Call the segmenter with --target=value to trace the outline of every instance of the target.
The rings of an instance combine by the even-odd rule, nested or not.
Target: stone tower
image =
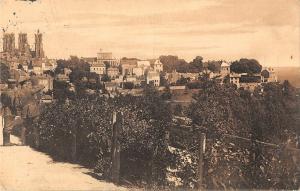
[[[27,46],[28,48],[27,34],[25,33],[19,33],[18,44],[18,48],[21,53],[25,53],[26,51]]]
[[[35,34],[35,54],[36,58],[43,58],[44,56],[43,46],[42,39],[42,35],[39,31],[38,29],[37,34]]]
[[[3,50],[4,52],[8,52],[10,53],[14,51],[15,49],[15,37],[14,33],[4,33],[3,38]]]

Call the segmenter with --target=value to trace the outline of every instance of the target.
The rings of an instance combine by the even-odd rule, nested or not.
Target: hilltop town
[[[199,89],[199,84],[201,76],[206,76],[210,79],[216,79],[220,84],[227,83],[233,84],[238,88],[253,91],[263,83],[274,82],[278,82],[277,75],[273,68],[268,67],[264,68],[255,60],[242,59],[234,62],[219,61],[203,62],[203,58],[198,56],[190,64],[175,56],[164,56],[154,59],[148,59],[128,58],[124,57],[119,59],[114,57],[112,52],[105,52],[101,48],[96,57],[80,57],[73,56],[68,60],[62,60],[48,59],[44,53],[43,44],[43,35],[38,30],[35,36],[34,46],[30,46],[25,33],[18,33],[18,46],[16,47],[16,38],[14,33],[3,33],[3,50],[0,54],[0,60],[4,71],[6,65],[10,75],[1,81],[1,89],[11,89],[11,86],[19,84],[18,88],[32,86],[33,78],[36,84],[41,86],[41,91],[49,96],[43,95],[44,99],[53,99],[53,93],[56,85],[63,83],[68,87],[70,91],[75,91],[75,87],[78,83],[89,84],[85,87],[87,92],[107,93],[114,95],[119,93],[124,94],[139,94],[145,85],[151,85],[161,91],[167,87],[173,90],[182,90]],[[253,67],[253,71],[247,70],[249,67]]]

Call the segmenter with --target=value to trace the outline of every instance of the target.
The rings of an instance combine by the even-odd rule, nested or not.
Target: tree
[[[203,57],[199,56],[196,56],[193,60],[193,61],[189,63],[194,67],[197,72],[199,72],[203,70],[203,64],[202,60],[203,62]]]
[[[166,78],[165,77],[166,74],[164,73],[160,73],[160,86],[166,86],[164,87],[168,86],[168,82]]]
[[[132,82],[124,82],[123,84],[123,88],[126,89],[130,89],[130,90],[134,88],[134,83]]]
[[[172,98],[172,94],[169,86],[167,86],[164,90],[161,96],[162,98],[162,99],[166,100],[170,100]]]
[[[66,99],[70,99],[74,98],[74,93],[70,91],[70,84],[66,82],[62,81],[58,81],[54,80],[53,83],[53,90],[54,98],[58,100],[58,101],[65,102]]]
[[[104,64],[107,70],[110,66],[110,63],[108,61],[104,61]]]
[[[182,115],[183,110],[182,105],[178,104],[176,104],[174,110],[174,115],[178,116]]]
[[[261,72],[262,67],[257,60],[253,59],[250,59],[242,58],[238,61],[234,61],[230,66],[230,70],[236,73],[244,73],[257,74]]]
[[[221,68],[221,65],[222,61],[209,61],[203,64],[206,65],[208,70],[209,70],[215,73],[219,72]]]
[[[188,87],[186,88],[193,89],[200,89],[201,87],[201,82],[197,81],[193,82],[189,82],[186,86]]]
[[[261,73],[261,75],[265,78],[269,78],[269,74],[270,75],[268,71],[267,70],[263,70]]]
[[[85,164],[92,168],[98,173],[102,173],[104,178],[109,178],[111,166],[111,136],[112,132],[111,123],[113,111],[123,112],[124,120],[120,137],[121,147],[121,162],[127,165],[121,165],[121,177],[132,182],[146,182],[153,184],[161,185],[166,184],[166,170],[169,165],[169,161],[165,139],[166,120],[171,120],[169,113],[167,104],[161,99],[159,93],[153,89],[146,89],[144,97],[126,96],[122,96],[112,99],[108,99],[96,96],[92,98],[87,98],[72,100],[68,102],[58,102],[48,105],[43,111],[36,125],[39,129],[41,149],[49,153],[54,156],[68,160],[74,160],[72,156],[74,143],[74,137],[76,137],[76,161]]]
[[[9,68],[6,64],[2,63],[0,65],[0,75],[1,83],[7,83],[9,76]]]
[[[197,135],[197,131],[206,132],[211,139],[207,144],[205,163],[206,168],[204,172],[205,176],[205,184],[207,189],[245,188],[268,189],[294,189],[299,187],[299,183],[294,178],[298,172],[295,169],[296,164],[288,156],[292,154],[286,150],[268,146],[257,142],[257,141],[268,142],[280,145],[285,145],[291,140],[295,140],[297,132],[297,127],[295,115],[299,106],[293,93],[284,93],[285,89],[287,90],[292,88],[282,88],[284,86],[276,83],[264,84],[263,93],[258,89],[252,94],[244,90],[235,90],[230,84],[220,85],[213,81],[208,81],[203,84],[203,89],[199,94],[194,97],[195,101],[189,107],[189,116],[197,127],[192,132]],[[186,165],[182,178],[187,175],[192,176],[190,169],[196,169],[196,163],[193,158],[197,156],[195,150],[189,149],[189,155],[192,156],[192,164]],[[197,145],[197,136],[193,137],[190,136],[186,148],[192,148],[192,145]],[[251,141],[243,141],[238,138],[227,137],[225,133],[235,137],[247,138]],[[291,147],[295,147],[295,143],[293,143]],[[190,182],[192,179],[184,179]]]
[[[104,74],[101,79],[101,81],[106,82],[110,81],[111,80],[109,76],[106,74]]]
[[[178,56],[176,56],[170,55],[166,56],[163,55],[159,57],[160,60],[163,65],[163,70],[166,72],[173,72],[175,70],[179,72],[186,72],[189,64],[183,59],[179,59]]]
[[[187,85],[190,80],[190,78],[184,78],[182,75],[181,78],[177,80],[176,85]]]

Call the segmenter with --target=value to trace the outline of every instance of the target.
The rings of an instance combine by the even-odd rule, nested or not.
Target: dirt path
[[[122,187],[118,187],[111,183],[97,180],[86,174],[89,170],[78,165],[67,163],[57,162],[53,162],[51,158],[45,154],[34,150],[27,146],[10,146],[6,147],[0,146],[0,190],[28,190],[32,191],[37,190],[105,190],[126,190]],[[13,138],[14,142],[18,141]]]

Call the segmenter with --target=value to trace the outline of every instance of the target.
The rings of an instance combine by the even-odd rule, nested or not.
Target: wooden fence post
[[[38,150],[39,146],[39,131],[36,125],[34,127],[34,131],[33,129],[34,133],[34,144],[35,148],[37,148]]]
[[[202,188],[203,176],[203,161],[205,150],[206,137],[205,133],[201,133],[200,138],[200,146],[198,154],[198,161],[197,178],[197,186],[199,190],[200,188],[200,191],[203,187]]]
[[[76,162],[77,158],[77,137],[75,132],[72,132],[72,142],[71,153],[71,157],[73,162]]]
[[[120,179],[120,149],[119,135],[122,128],[123,119],[123,115],[121,112],[115,113],[117,112],[113,112],[112,131],[113,131],[112,140],[112,147],[111,152],[112,150],[112,181],[117,184],[119,183]]]
[[[22,125],[21,132],[21,139],[22,145],[26,145],[26,128],[28,128],[23,126],[25,125]]]

